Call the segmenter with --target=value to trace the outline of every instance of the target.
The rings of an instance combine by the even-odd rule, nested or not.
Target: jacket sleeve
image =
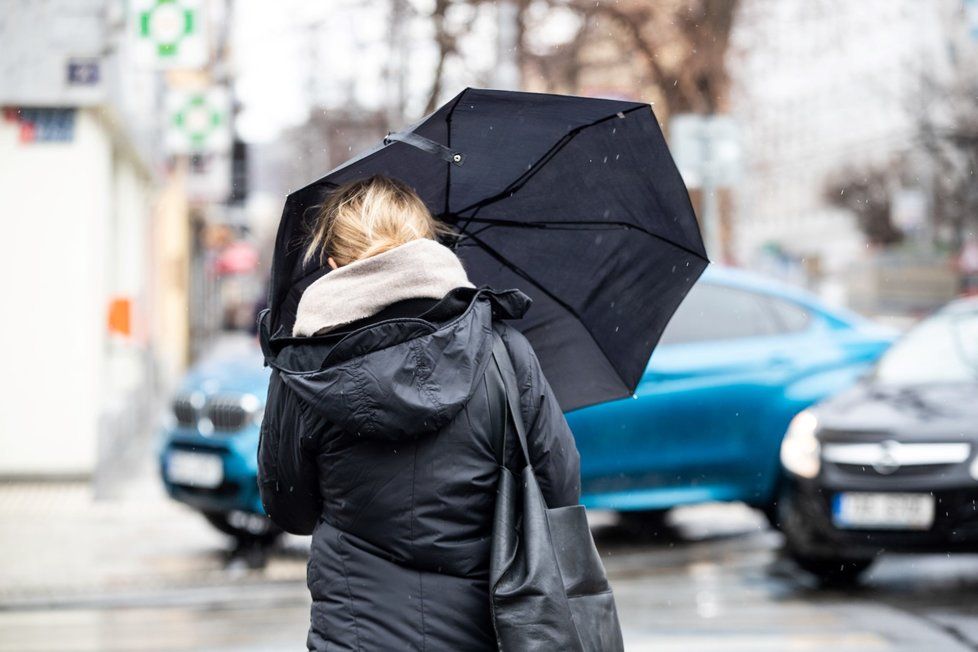
[[[258,471],[259,489],[264,510],[271,520],[288,532],[295,534],[311,534],[321,513],[322,502],[319,490],[315,451],[307,428],[302,406],[296,396],[283,382],[278,372],[273,370],[270,380],[258,451]]]
[[[552,390],[543,373],[536,355],[527,339],[515,329],[507,327],[501,333],[510,353],[520,386],[521,410],[527,429],[528,446],[536,477],[548,507],[553,508],[579,504],[580,498],[580,459],[574,438]]]

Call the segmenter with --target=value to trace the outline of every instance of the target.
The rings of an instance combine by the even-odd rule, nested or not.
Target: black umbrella
[[[689,198],[649,104],[622,101],[503,91],[467,89],[429,117],[288,196],[276,241],[270,297],[272,343],[290,334],[301,289],[323,273],[314,263],[305,268],[301,254],[311,218],[330,190],[343,183],[376,174],[398,178],[414,188],[437,218],[454,226],[461,236],[454,245],[473,282],[501,289],[518,287],[535,300],[526,317],[515,324],[531,342],[564,410],[631,395],[666,324],[708,262]]]

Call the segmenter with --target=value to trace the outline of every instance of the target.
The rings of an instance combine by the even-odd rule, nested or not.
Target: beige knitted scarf
[[[293,336],[308,336],[324,333],[343,325],[371,316],[389,305],[406,299],[421,298],[441,299],[450,291],[459,287],[473,287],[458,257],[448,248],[432,240],[418,239],[365,259],[358,260],[330,272],[314,282],[305,290],[300,299],[293,331]]]

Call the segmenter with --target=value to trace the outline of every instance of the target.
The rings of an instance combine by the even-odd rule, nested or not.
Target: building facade
[[[866,254],[866,242],[850,212],[836,207],[827,195],[829,178],[845,170],[882,164],[915,148],[916,116],[929,100],[922,92],[925,77],[943,75],[953,63],[951,43],[956,39],[961,1],[866,0],[859,2],[774,2],[767,0],[742,0],[732,36],[728,61],[732,82],[731,111],[741,126],[745,161],[743,178],[736,190],[737,201],[732,232],[735,257],[741,264],[762,265],[767,251],[776,250],[803,262],[818,274],[837,275]]]
[[[7,6],[0,30],[0,206],[0,263],[7,317],[0,322],[0,336],[6,348],[0,421],[0,477],[91,477],[112,469],[137,438],[145,440],[157,414],[157,389],[181,369],[186,360],[186,204],[179,187],[173,189],[158,143],[161,86],[158,74],[132,68],[130,42],[124,37],[125,3],[94,0],[37,3],[20,2]],[[171,187],[163,202],[160,189]]]

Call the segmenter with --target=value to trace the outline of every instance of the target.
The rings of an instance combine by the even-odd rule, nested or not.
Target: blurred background
[[[674,320],[634,400],[569,415],[582,452],[585,496],[621,607],[629,649],[721,650],[846,649],[978,649],[978,564],[964,552],[978,551],[957,514],[975,510],[978,470],[968,476],[972,449],[918,450],[895,434],[937,431],[941,446],[977,436],[978,414],[936,414],[975,400],[978,269],[978,0],[332,0],[0,0],[0,265],[5,313],[0,330],[5,347],[0,418],[0,650],[301,650],[309,613],[304,581],[306,541],[281,535],[262,515],[254,480],[254,457],[266,379],[252,329],[262,306],[277,223],[285,196],[471,86],[585,95],[650,102],[691,193],[715,268]],[[851,392],[873,376],[889,387],[895,377],[965,385],[964,394],[903,397],[883,421],[846,425],[851,440],[880,448],[860,453],[806,437],[795,415]],[[826,528],[876,538],[857,556],[807,547],[810,537],[783,528],[786,478],[826,484],[791,491],[844,497],[825,505]],[[932,326],[884,365],[893,339],[950,303],[950,336]],[[824,468],[808,475],[781,444],[786,432],[805,439]],[[866,575],[860,564],[906,544],[931,554],[887,556]],[[893,500],[845,497],[842,489],[899,495]],[[932,412],[906,414],[907,401]]]

